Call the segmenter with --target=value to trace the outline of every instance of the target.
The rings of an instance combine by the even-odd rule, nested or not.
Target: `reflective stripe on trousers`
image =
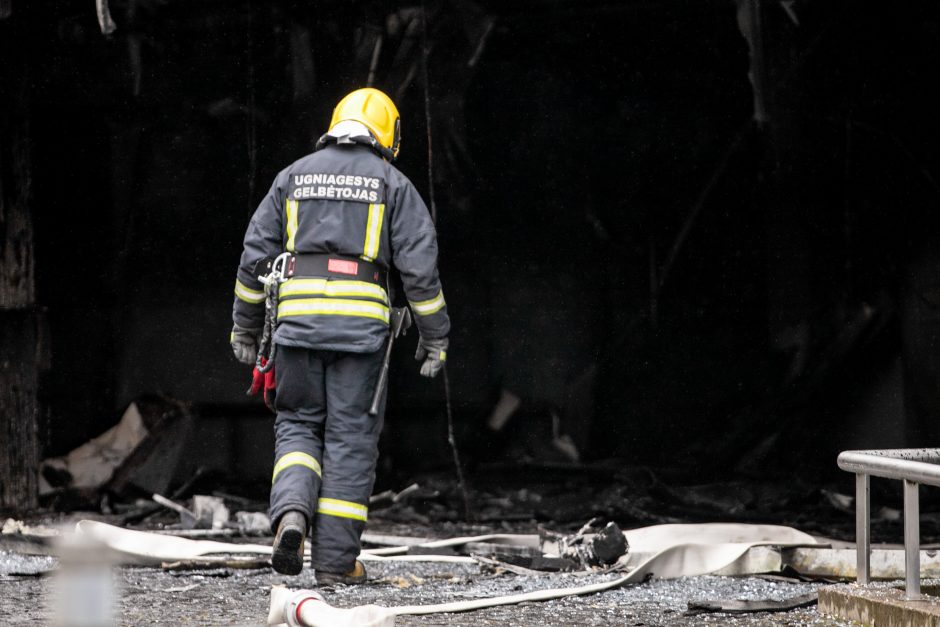
[[[276,481],[279,474],[291,466],[302,466],[311,470],[322,477],[322,473],[320,465],[314,457],[304,452],[294,451],[281,456],[275,464],[272,479],[272,484]]]
[[[347,518],[356,520],[367,521],[368,510],[367,506],[352,502],[338,499],[326,498],[321,497],[318,502],[318,506],[317,513],[327,515],[343,518]]]

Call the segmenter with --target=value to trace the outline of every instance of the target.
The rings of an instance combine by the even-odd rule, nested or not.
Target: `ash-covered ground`
[[[475,520],[469,524],[461,515],[461,500],[449,475],[412,477],[423,487],[392,506],[374,507],[367,529],[369,533],[432,539],[495,533],[537,533],[540,528],[572,533],[593,516],[616,521],[625,529],[660,523],[734,521],[787,524],[820,536],[852,540],[854,521],[853,505],[834,495],[839,486],[821,487],[799,482],[735,482],[687,486],[644,469],[583,473],[546,469],[519,469],[512,473],[498,472],[500,481],[477,482],[471,496]],[[688,602],[727,600],[787,600],[816,590],[822,583],[708,576],[670,580],[657,580],[592,595],[488,609],[460,614],[398,617],[400,625],[769,625],[840,625],[845,623],[819,615],[814,607],[785,612],[736,615],[717,613],[689,614]],[[117,625],[261,625],[266,622],[272,585],[283,584],[296,589],[314,587],[313,573],[306,569],[299,577],[284,577],[269,570],[165,571],[159,568],[121,567],[113,572],[118,586]],[[393,606],[441,603],[602,582],[616,577],[612,574],[548,573],[532,576],[515,574],[484,565],[401,562],[369,562],[369,582],[362,586],[321,590],[330,604],[345,608],[366,604]],[[57,565],[54,557],[25,556],[0,547],[0,622],[4,625],[56,624],[56,574],[36,575]],[[892,507],[885,507],[874,515],[874,536],[880,541],[900,541],[901,525]],[[40,514],[29,523],[65,527],[86,516],[117,524],[120,512],[68,515]],[[134,523],[137,529],[156,529],[180,523],[177,514],[166,510]],[[940,519],[925,512],[921,525],[925,543],[936,538]],[[898,505],[891,494],[879,496],[881,504]],[[271,543],[271,538],[251,537],[241,541]]]
[[[820,583],[785,583],[758,579],[705,576],[643,583],[594,595],[480,610],[469,613],[398,617],[397,625],[646,625],[655,626],[721,624],[840,625],[845,623],[819,616],[814,607],[776,614],[731,615],[727,614],[686,615],[689,601],[728,599],[786,599],[816,590]],[[154,568],[118,568],[114,574],[119,587],[118,625],[264,625],[268,613],[271,587],[281,583],[293,588],[313,588],[313,575],[307,571],[298,577],[283,577],[269,570],[226,570],[173,573]],[[489,572],[468,564],[381,563],[369,565],[370,581],[364,585],[320,590],[331,604],[342,608],[371,603],[388,606],[438,603],[518,593],[554,587],[571,587],[608,580],[612,575],[557,574],[533,576]],[[15,556],[8,553],[0,556],[0,614],[5,625],[53,624],[56,611],[56,578],[7,574],[51,567],[56,559]]]

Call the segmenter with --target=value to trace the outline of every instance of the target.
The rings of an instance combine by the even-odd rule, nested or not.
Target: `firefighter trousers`
[[[352,570],[360,550],[360,537],[367,521],[369,499],[373,488],[378,452],[377,445],[383,421],[385,398],[381,401],[378,416],[370,416],[368,412],[384,356],[384,349],[370,354],[317,350],[279,345],[277,356],[277,382],[275,434],[275,459],[270,502],[270,516],[275,530],[282,515],[291,510],[302,512],[309,522],[313,569],[341,574]]]

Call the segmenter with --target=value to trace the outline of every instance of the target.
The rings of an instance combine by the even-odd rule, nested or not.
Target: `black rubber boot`
[[[272,566],[276,572],[287,575],[298,575],[302,571],[304,560],[304,543],[307,525],[305,516],[301,513],[296,511],[289,511],[281,517],[275,539],[272,557]]]
[[[367,575],[365,567],[363,563],[357,560],[353,569],[347,573],[336,573],[317,571],[316,576],[317,585],[322,586],[345,585],[353,585],[363,583],[367,580]]]

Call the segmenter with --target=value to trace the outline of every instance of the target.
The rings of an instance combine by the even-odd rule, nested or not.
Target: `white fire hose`
[[[291,627],[391,627],[395,625],[395,617],[401,615],[415,615],[463,612],[505,605],[511,605],[527,602],[542,601],[601,592],[629,583],[632,576],[628,575],[605,582],[573,588],[549,589],[520,594],[430,605],[387,607],[372,605],[365,605],[347,609],[331,607],[318,592],[307,590],[293,591],[280,585],[272,588],[271,608],[268,617],[268,625],[287,625]]]
[[[706,574],[717,571],[733,563],[755,546],[803,546],[817,543],[811,536],[791,528],[771,525],[705,524],[701,525],[662,525],[624,532],[632,549],[642,549],[653,553],[649,558],[641,562],[626,575],[603,582],[578,587],[541,590],[527,593],[432,605],[387,607],[368,605],[345,609],[331,607],[318,592],[307,590],[294,591],[278,586],[273,588],[268,624],[295,627],[389,627],[395,625],[395,616],[461,612],[526,602],[543,601],[602,592],[628,584],[640,583],[651,577],[663,579]]]
[[[780,526],[719,523],[691,525],[659,525],[624,532],[632,555],[641,559],[626,575],[599,583],[577,587],[534,591],[529,593],[431,605],[388,607],[369,605],[346,609],[331,607],[319,593],[307,590],[295,591],[276,586],[272,591],[269,624],[296,627],[382,627],[394,625],[395,616],[461,612],[525,602],[542,601],[601,592],[632,583],[640,583],[651,577],[664,579],[713,573],[733,564],[755,546],[804,546],[817,544],[813,537],[792,528]],[[77,532],[99,543],[103,554],[118,564],[155,565],[165,561],[200,558],[212,561],[214,553],[270,555],[272,547],[265,545],[197,541],[123,529],[92,521],[81,521],[77,526]],[[392,547],[363,552],[358,559],[373,561],[436,561],[456,563],[476,563],[473,557],[433,555],[402,555],[408,548]],[[537,536],[529,535],[515,536],[496,534],[425,542],[424,546],[462,545],[485,538],[492,542],[528,546],[537,542]]]

